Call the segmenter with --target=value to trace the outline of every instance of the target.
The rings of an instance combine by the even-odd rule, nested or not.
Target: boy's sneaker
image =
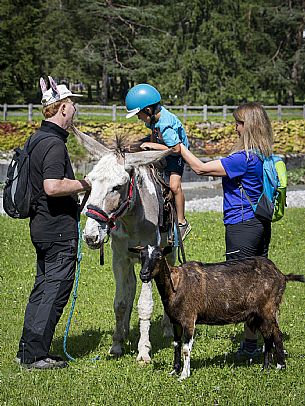
[[[180,223],[179,224],[179,229],[181,236],[182,242],[190,232],[191,230],[191,226],[186,219],[184,224]]]

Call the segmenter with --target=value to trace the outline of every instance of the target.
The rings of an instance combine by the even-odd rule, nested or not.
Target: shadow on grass
[[[79,358],[87,355],[98,347],[100,342],[104,339],[102,338],[106,336],[108,341],[110,332],[111,331],[106,331],[102,332],[99,330],[84,330],[81,334],[77,335],[69,335],[67,341],[67,352],[73,357]],[[56,353],[63,354],[63,337],[58,337],[53,340],[52,345],[53,352]]]
[[[238,367],[254,365],[262,365],[263,361],[263,352],[256,357],[250,361],[247,357],[237,357],[236,353],[239,346],[239,343],[243,340],[244,336],[243,332],[240,332],[235,335],[229,337],[234,345],[234,350],[226,353],[225,351],[220,355],[216,355],[215,357],[211,357],[207,358],[203,356],[199,358],[200,357],[191,356],[191,369],[195,370],[204,368],[209,367],[218,367],[223,368],[226,366],[230,365],[234,367]],[[165,361],[154,361],[153,366],[154,370],[170,370],[173,362],[174,354],[174,348],[172,354],[172,358],[169,363]],[[290,337],[287,333],[283,333],[284,349],[285,347],[285,342],[290,341]],[[263,348],[263,338],[259,335],[258,344],[259,348]],[[212,338],[217,340],[217,334],[210,337],[206,334],[204,340],[206,341]],[[272,365],[276,365],[276,362],[274,358]],[[286,354],[285,358],[288,359],[290,355]],[[196,335],[195,337],[194,345],[196,345]],[[201,334],[197,334],[202,337],[202,331]]]
[[[67,351],[72,357],[79,358],[86,356],[98,348],[101,342],[109,342],[109,337],[113,335],[113,330],[108,330],[104,331],[91,329],[89,330],[84,330],[81,334],[75,335],[69,334],[67,341]],[[161,321],[162,317],[161,317],[151,322],[150,334],[152,349],[152,353],[156,353],[160,350],[171,346],[171,339],[164,338],[161,326]],[[137,349],[139,338],[139,326],[131,328],[128,339],[126,341],[123,346],[123,355],[133,355],[137,353]],[[56,337],[52,343],[52,353],[61,354],[63,355],[63,337]],[[113,357],[109,357],[111,360]]]

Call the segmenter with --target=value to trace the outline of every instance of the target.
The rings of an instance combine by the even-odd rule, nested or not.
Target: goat
[[[242,322],[246,322],[252,331],[259,330],[263,337],[265,347],[263,369],[269,368],[271,358],[271,349],[275,347],[278,369],[285,368],[285,363],[282,334],[279,328],[277,318],[280,303],[287,281],[294,281],[305,282],[304,276],[292,274],[285,275],[280,272],[272,261],[264,257],[251,257],[240,260],[232,260],[225,262],[206,264],[194,261],[177,266],[169,266],[165,257],[171,252],[171,247],[166,247],[162,249],[158,246],[147,246],[143,248],[136,247],[129,250],[140,253],[141,265],[140,277],[143,283],[155,280],[165,311],[173,324],[174,332],[174,364],[172,374],[178,373],[181,369],[181,357],[182,335],[184,336],[183,353],[184,362],[180,380],[190,377],[190,356],[192,348],[195,328],[195,324],[222,325]]]

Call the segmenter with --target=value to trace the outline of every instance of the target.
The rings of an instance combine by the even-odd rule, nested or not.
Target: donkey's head
[[[111,231],[115,226],[115,221],[124,215],[134,197],[135,191],[134,178],[136,168],[142,165],[148,165],[166,156],[171,151],[149,151],[133,153],[127,153],[122,156],[117,151],[106,148],[94,139],[72,127],[73,132],[91,154],[99,160],[93,169],[88,175],[88,177],[92,185],[91,193],[87,205],[87,210],[88,219],[82,236],[90,248],[99,248],[104,239]]]

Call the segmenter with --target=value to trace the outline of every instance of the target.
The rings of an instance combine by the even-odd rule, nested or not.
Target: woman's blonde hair
[[[256,102],[251,102],[240,105],[232,114],[237,122],[242,122],[244,126],[244,130],[233,148],[233,153],[244,149],[248,155],[250,149],[256,150],[267,157],[271,155],[273,150],[273,133],[270,120],[265,110],[262,105]]]
[[[43,107],[42,112],[43,116],[47,119],[52,117],[57,113],[59,109],[62,104],[68,102],[72,102],[68,97],[51,104],[47,106]]]

